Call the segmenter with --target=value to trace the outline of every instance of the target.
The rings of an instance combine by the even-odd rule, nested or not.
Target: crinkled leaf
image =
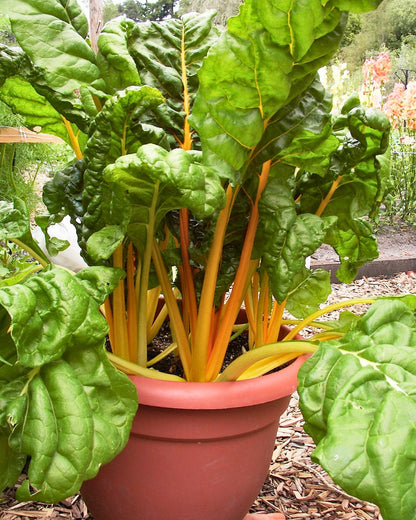
[[[49,348],[44,343],[42,323],[37,330],[28,319],[23,321],[20,307],[25,307],[27,294],[9,289],[0,289],[0,351],[6,362],[0,362],[0,446],[6,445],[0,456],[0,484],[11,486],[19,476],[24,464],[28,462],[28,477],[16,494],[20,500],[35,500],[56,502],[79,491],[82,481],[94,477],[100,466],[108,462],[123,449],[128,438],[131,424],[137,408],[137,391],[127,377],[115,369],[108,360],[103,345],[107,327],[98,306],[119,281],[120,271],[103,268],[87,268],[73,277],[65,271],[58,269],[43,272],[22,283],[36,295],[32,311],[35,316],[42,316],[46,336],[55,329],[56,341],[51,335]],[[24,330],[27,326],[38,339],[39,352],[31,352]],[[77,325],[72,317],[79,305],[84,308],[84,319]],[[47,295],[62,299],[63,304],[57,312],[56,301],[49,301]]]
[[[324,6],[320,0],[307,1],[297,0],[292,2],[263,0],[254,0],[241,6],[239,15],[228,22],[228,29],[211,49],[199,73],[200,85],[190,122],[197,129],[205,152],[215,155],[236,170],[243,167],[255,146],[259,143],[270,119],[290,101],[307,89],[312,82],[318,69],[327,62],[336,49],[343,32],[339,30],[342,16],[338,9],[328,5]]]
[[[149,122],[165,129],[170,138],[171,147],[177,147],[177,140],[184,141],[184,134],[186,111],[191,109],[198,86],[198,78],[197,73],[209,49],[217,36],[217,30],[211,26],[215,11],[208,11],[202,14],[196,13],[188,13],[179,18],[164,20],[158,23],[149,22],[136,24],[129,35],[128,48],[136,63],[143,84],[149,85],[160,90],[166,100],[166,104],[159,106],[148,115]]]
[[[0,85],[0,98],[21,116],[24,117],[25,125],[32,129],[41,128],[42,132],[56,135],[71,144],[62,119],[62,115],[70,121],[77,125],[72,127],[76,135],[79,129],[86,133],[89,123],[89,117],[78,101],[74,105],[73,92],[69,97],[53,89],[48,83],[43,70],[32,63],[27,55],[20,49],[15,47],[11,48],[0,45],[0,70],[1,74]],[[85,144],[85,135],[81,133],[77,136],[82,150]],[[87,95],[91,100],[91,94]]]
[[[81,248],[85,248],[86,242],[93,232],[98,231],[107,225],[120,225],[124,231],[129,217],[129,210],[127,201],[120,190],[110,189],[103,179],[103,172],[106,166],[113,163],[120,156],[136,152],[142,142],[147,142],[148,133],[140,122],[144,113],[163,102],[163,98],[159,91],[147,86],[141,87],[131,87],[119,92],[107,101],[103,109],[97,116],[92,125],[89,142],[85,152],[86,169],[83,177],[82,204],[83,211],[79,243]],[[150,131],[150,139],[154,137],[154,132]]]
[[[291,285],[287,296],[286,309],[294,316],[300,318],[304,318],[319,310],[321,303],[326,301],[331,292],[330,273],[326,271],[319,269],[310,270],[303,266],[299,272],[295,273],[291,279]]]
[[[321,214],[337,218],[337,224],[332,227],[326,238],[326,242],[335,248],[340,258],[341,266],[337,273],[338,278],[346,284],[354,279],[360,266],[378,257],[377,243],[369,224],[364,218],[372,214],[380,205],[386,185],[386,177],[388,173],[384,163],[379,160],[379,156],[385,152],[388,141],[389,123],[385,115],[380,112],[356,106],[349,101],[350,111],[339,118],[334,124],[337,135],[342,141],[338,149],[332,154],[329,169],[323,173],[318,170],[311,172],[304,172],[299,176],[298,189],[302,196],[300,200],[301,211],[314,213],[318,210],[323,198],[336,185],[334,193]]]
[[[15,238],[19,238],[29,231],[29,215],[25,203],[19,199],[15,199],[15,202],[0,201],[0,239],[5,240]]]
[[[109,361],[103,349],[98,350],[86,349],[81,346],[67,351],[64,357],[71,367],[74,374],[80,382],[88,399],[89,406],[93,413],[94,442],[92,458],[83,479],[93,478],[98,471],[100,466],[107,463],[123,449],[129,437],[132,420],[137,409],[138,398],[136,388],[124,374],[116,370]]]
[[[330,158],[340,142],[332,132],[331,118],[332,102],[332,97],[327,94],[319,81],[315,80],[307,91],[277,112],[268,122],[265,132],[252,157],[250,168],[256,167],[270,159],[303,168],[313,167],[313,171],[326,171],[329,165]]]
[[[29,216],[25,202],[18,198],[15,198],[13,202],[4,201],[0,201],[0,239],[5,240],[19,239],[19,241],[22,245],[27,247],[31,250],[47,263],[48,262],[43,252],[40,248],[37,242],[33,239],[30,231]]]
[[[297,215],[292,192],[287,183],[278,177],[270,180],[263,194],[259,204],[260,221],[259,223],[257,247],[262,251],[262,266],[267,270],[272,290],[275,297],[280,302],[285,300],[292,286],[292,281],[295,275],[302,271],[306,258],[312,254],[324,241],[328,229],[333,225],[334,218],[324,219],[312,214],[305,214]]]
[[[196,152],[187,152],[181,149],[176,149],[169,152],[160,146],[148,144],[141,147],[135,155],[131,154],[118,159],[115,164],[108,167],[105,172],[105,178],[108,183],[118,185],[124,190],[132,208],[132,214],[128,229],[128,234],[140,249],[147,240],[152,238],[147,235],[149,223],[152,220],[155,231],[168,211],[175,209],[188,208],[199,218],[211,215],[224,205],[225,195],[221,182],[215,170],[202,164],[200,154]]]
[[[4,306],[12,318],[11,335],[16,345],[19,361],[23,366],[34,367],[60,358],[69,345],[75,345],[80,342],[87,346],[95,343],[107,333],[107,324],[96,306],[91,306],[91,296],[85,288],[85,284],[80,277],[74,277],[65,270],[55,268],[30,277],[22,284],[0,288],[0,304]],[[101,282],[100,293],[95,293],[93,298],[97,298],[96,294],[109,294],[114,287],[117,278],[111,270],[94,271],[94,275],[98,277]],[[89,272],[85,271],[84,278]]]
[[[66,96],[74,105],[79,104],[76,92],[80,85],[94,83],[100,76],[96,63],[94,52],[85,40],[88,30],[88,23],[81,9],[75,0],[62,1],[58,0],[0,0],[0,11],[9,16],[13,32],[23,49],[35,64],[44,70],[45,77],[50,87]]]
[[[414,425],[416,420],[415,386],[416,382],[416,321],[413,311],[401,301],[384,299],[376,302],[342,339],[323,343],[313,357],[304,364],[299,373],[300,404],[306,423],[305,428],[314,438],[317,444],[313,458],[323,466],[337,483],[354,496],[378,504],[385,520],[407,520],[415,518],[416,502],[414,487],[416,438]]]
[[[103,78],[110,92],[114,93],[118,90],[122,90],[130,86],[142,84],[134,61],[128,50],[128,42],[134,27],[134,22],[123,17],[119,17],[110,21],[105,25],[98,38],[98,48],[97,63]]]
[[[124,229],[119,226],[113,225],[109,225],[92,234],[88,240],[87,245],[88,255],[95,261],[107,260],[119,246],[123,243],[125,235]]]
[[[42,229],[45,232],[48,226],[60,222],[64,215],[70,215],[71,223],[76,229],[78,237],[82,234],[82,219],[83,215],[82,198],[84,182],[85,161],[81,160],[70,164],[63,170],[55,173],[53,179],[45,183],[43,187],[43,201],[49,212],[49,215],[35,217],[36,222]]]
[[[19,454],[10,448],[7,436],[3,436],[0,432],[0,489],[4,489],[7,487],[12,487],[19,477],[26,461],[26,456]]]

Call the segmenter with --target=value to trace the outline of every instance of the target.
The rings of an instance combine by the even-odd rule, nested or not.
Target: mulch
[[[282,417],[271,462],[269,475],[258,497],[251,508],[251,513],[283,513],[287,520],[319,519],[334,520],[382,520],[379,510],[375,505],[360,501],[343,492],[317,464],[311,462],[310,455],[314,448],[313,440],[302,430],[303,420],[297,404],[296,393],[292,398],[288,409]],[[61,519],[68,520],[93,519],[81,497],[77,495],[57,504],[49,505],[34,502],[16,503],[13,490],[9,490],[1,495],[0,510],[0,520]],[[362,278],[350,284],[334,284],[333,291],[328,304],[340,299],[380,295],[396,295],[410,293],[416,294],[416,275],[412,271],[392,277]],[[365,310],[365,306],[357,306],[356,313]],[[333,319],[334,314],[328,318]]]

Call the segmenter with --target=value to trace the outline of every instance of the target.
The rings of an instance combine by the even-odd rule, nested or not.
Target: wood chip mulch
[[[292,398],[288,410],[282,417],[271,462],[269,475],[258,497],[251,508],[251,513],[283,513],[287,520],[311,520],[315,519],[334,520],[382,520],[378,508],[372,504],[366,503],[352,497],[342,491],[319,466],[311,462],[310,455],[314,448],[313,440],[302,430],[303,420],[297,405],[296,393]],[[61,520],[93,520],[79,494],[55,505],[48,505],[35,502],[16,503],[13,490],[9,490],[0,496],[0,520],[25,520],[38,519]],[[412,272],[399,274],[391,278],[380,277],[360,279],[351,284],[333,284],[333,292],[328,303],[336,302],[340,299],[380,295],[397,295],[409,293],[416,294],[416,275]],[[365,306],[358,306],[354,311],[360,313],[365,310]]]

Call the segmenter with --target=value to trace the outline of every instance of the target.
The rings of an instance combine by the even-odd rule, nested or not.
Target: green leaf
[[[4,489],[7,487],[12,487],[21,474],[27,457],[19,454],[10,448],[8,438],[0,433],[0,489]]]
[[[99,262],[103,260],[107,260],[113,253],[123,242],[125,235],[125,231],[119,226],[113,225],[109,225],[92,234],[88,240],[87,245],[87,250],[89,255],[95,262]]]
[[[335,0],[334,4],[335,3],[339,9],[343,10],[347,10],[353,12],[364,12],[372,10],[376,8],[380,4],[382,0]]]
[[[75,91],[82,85],[90,84],[97,80],[100,76],[98,68],[95,63],[95,54],[85,40],[88,30],[88,23],[78,4],[75,0],[70,0],[63,2],[59,0],[0,0],[0,11],[9,16],[13,32],[22,48],[36,65],[44,70],[45,77],[50,87],[71,99],[72,104],[80,104]]]
[[[165,98],[167,103],[154,109],[147,122],[165,129],[169,137],[171,148],[176,148],[180,139],[183,143],[186,112],[186,104],[191,109],[199,83],[197,73],[211,46],[217,37],[217,30],[212,27],[212,19],[215,14],[214,10],[203,13],[188,13],[178,19],[174,18],[162,21],[156,24],[151,22],[136,24],[129,35],[128,48],[136,63],[142,83],[159,89]]]
[[[59,359],[67,348],[80,342],[87,346],[95,343],[107,333],[107,325],[97,306],[91,307],[91,295],[87,292],[84,278],[89,275],[87,269],[83,275],[75,277],[63,269],[55,268],[48,271],[44,271],[31,277],[21,284],[0,288],[0,304],[4,306],[12,319],[11,335],[16,345],[19,361],[25,367],[35,367]],[[109,293],[114,286],[114,274],[105,270],[101,271],[94,270],[92,276],[101,282],[100,292],[94,292],[94,299],[99,293],[103,302],[103,296]]]
[[[128,50],[128,44],[134,25],[134,21],[119,17],[110,21],[105,25],[98,38],[98,47],[97,64],[110,92],[113,93],[118,90],[123,90],[129,86],[142,84],[134,61]]]
[[[319,81],[315,80],[306,92],[278,111],[269,121],[262,138],[252,156],[249,171],[253,168],[258,168],[263,163],[270,159],[274,162],[284,163],[306,169],[311,168],[316,172],[325,171],[329,167],[330,159],[339,144],[339,140],[332,132],[331,116],[332,104],[332,97],[327,94]]]
[[[320,304],[326,301],[331,292],[330,273],[320,269],[310,270],[303,266],[299,271],[293,275],[292,282],[287,296],[286,309],[294,316],[298,318],[305,318],[320,309]]]
[[[131,219],[128,228],[128,234],[140,250],[149,238],[148,233],[149,222],[152,221],[152,227],[156,230],[167,213],[173,209],[188,208],[199,218],[210,216],[223,207],[225,200],[225,194],[219,178],[215,170],[202,164],[200,154],[196,152],[187,152],[181,149],[176,149],[169,152],[159,146],[149,144],[141,147],[135,155],[131,154],[120,158],[105,170],[105,178],[108,183],[117,185],[122,188],[132,207]]]
[[[337,47],[343,32],[339,30],[342,13],[332,6],[323,6],[321,0],[296,0],[292,2],[264,0],[254,0],[241,6],[239,15],[229,20],[228,29],[212,47],[199,73],[200,85],[192,114],[191,123],[197,130],[205,152],[215,156],[236,170],[243,168],[253,149],[260,141],[271,118],[289,102],[308,88],[314,79],[318,69],[328,61]]]
[[[276,169],[275,177],[270,180],[264,191],[259,204],[260,221],[258,230],[257,247],[262,253],[262,265],[268,273],[273,294],[279,302],[285,301],[290,290],[298,285],[298,280],[293,282],[294,277],[304,269],[306,258],[312,254],[324,241],[328,230],[334,223],[334,218],[324,219],[312,214],[306,214],[297,215],[292,191],[286,181],[278,176],[279,169]]]
[[[109,188],[103,178],[103,172],[106,166],[115,162],[118,157],[136,152],[142,142],[147,142],[147,137],[154,138],[155,133],[144,130],[141,121],[143,114],[163,102],[163,98],[159,91],[147,86],[141,87],[131,87],[119,92],[107,101],[103,109],[97,116],[92,125],[89,141],[85,153],[86,169],[83,175],[82,198],[82,210],[79,216],[81,221],[79,237],[80,248],[85,249],[88,238],[95,232],[108,225],[116,225],[125,230],[129,216],[128,203],[120,190]]]
[[[19,238],[28,232],[30,227],[29,224],[29,215],[25,203],[19,199],[15,199],[15,202],[0,201],[0,239],[5,240],[15,238]]]
[[[73,372],[82,385],[92,411],[94,435],[92,457],[83,479],[91,478],[96,475],[101,465],[107,463],[125,447],[129,437],[132,420],[137,410],[138,400],[136,388],[124,374],[114,369],[103,350],[86,349],[81,347],[66,352],[65,359],[70,365]]]
[[[0,447],[0,485],[13,486],[24,466],[28,462],[28,477],[17,491],[17,499],[57,502],[79,491],[82,482],[95,476],[100,466],[108,462],[123,449],[127,441],[133,418],[137,409],[137,394],[134,386],[125,375],[116,370],[108,360],[103,345],[107,327],[98,307],[119,281],[121,270],[97,267],[86,269],[73,276],[61,269],[46,271],[32,277],[19,286],[0,289]],[[26,313],[28,307],[32,317]]]
[[[318,169],[303,173],[298,176],[298,189],[302,196],[300,200],[300,211],[305,212],[316,213],[323,199],[330,191],[334,183],[338,183],[335,192],[323,211],[322,216],[336,217],[338,223],[332,227],[326,238],[326,243],[334,247],[340,258],[341,266],[337,273],[338,280],[348,283],[355,279],[359,266],[378,257],[377,243],[370,226],[366,219],[379,208],[387,183],[386,178],[390,174],[384,163],[378,159],[386,150],[389,133],[389,123],[385,115],[372,109],[366,109],[348,101],[348,106],[353,106],[349,111],[334,122],[334,130],[341,143],[337,150],[331,155],[329,167],[325,173]]]
[[[341,339],[322,343],[317,352],[304,364],[299,373],[300,404],[306,423],[305,428],[313,437],[317,444],[313,458],[322,465],[335,481],[347,491],[357,497],[377,504],[386,520],[406,520],[415,518],[416,499],[413,492],[414,486],[416,438],[414,428],[416,417],[415,387],[416,383],[416,321],[412,310],[401,301],[384,299],[375,302],[367,313],[352,326],[351,330]]]
[[[24,118],[26,126],[32,129],[41,128],[42,132],[56,135],[71,144],[62,119],[62,115],[77,125],[73,127],[75,135],[80,128],[84,133],[88,131],[89,118],[78,101],[74,103],[73,93],[68,97],[52,88],[48,83],[43,70],[35,66],[20,48],[9,48],[0,44],[0,70],[1,74],[0,85],[0,95],[1,99]],[[78,138],[82,150],[85,143],[85,135],[79,133]]]

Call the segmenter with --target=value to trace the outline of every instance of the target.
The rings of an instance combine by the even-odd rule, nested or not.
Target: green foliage
[[[338,119],[331,118],[331,101],[317,79],[317,71],[332,58],[343,36],[348,11],[360,12],[376,8],[378,0],[292,0],[247,0],[223,33],[212,28],[212,12],[139,25],[120,17],[107,25],[98,41],[99,55],[92,53],[85,38],[85,21],[72,0],[64,13],[57,0],[0,0],[0,9],[11,11],[12,27],[24,51],[3,53],[4,80],[0,92],[11,103],[22,88],[21,107],[27,120],[35,113],[40,99],[53,127],[62,115],[73,125],[65,127],[72,144],[79,136],[78,160],[56,175],[44,192],[52,220],[70,212],[88,261],[126,267],[128,283],[117,285],[121,272],[96,265],[74,276],[51,266],[17,284],[0,288],[0,333],[2,337],[0,389],[0,485],[13,485],[28,457],[30,461],[28,480],[20,490],[20,498],[30,499],[30,485],[39,490],[35,497],[53,501],[72,491],[122,448],[138,401],[126,379],[109,365],[101,342],[107,329],[98,310],[107,293],[112,293],[114,359],[123,367],[123,357],[140,374],[156,374],[146,368],[148,290],[156,276],[166,299],[175,341],[186,379],[194,381],[215,381],[219,376],[237,314],[245,297],[253,299],[254,346],[228,367],[224,378],[253,377],[260,361],[264,372],[299,352],[316,351],[317,342],[277,342],[284,304],[299,317],[317,310],[330,291],[329,273],[307,270],[304,259],[324,242],[333,246],[343,261],[338,278],[351,282],[361,264],[377,256],[377,248],[367,220],[380,206],[386,185],[386,168],[381,156],[388,146],[389,122],[382,113],[361,107],[356,99],[349,100]],[[325,413],[350,416],[358,431],[343,442],[354,445],[347,465],[368,454],[355,449],[364,442],[380,397],[365,385],[356,407],[356,378],[382,379],[384,395],[392,391],[392,404],[412,403],[405,393],[414,381],[402,372],[401,360],[409,354],[412,367],[415,344],[414,297],[398,304],[384,301],[359,321],[346,316],[328,333],[340,339],[322,345],[303,370],[301,389],[310,432],[326,445],[325,452],[343,451],[339,427],[326,441]],[[1,206],[1,240],[17,239],[29,247],[42,265],[46,263],[29,233],[22,204],[18,200]],[[409,508],[372,482],[370,490],[360,488],[361,480],[355,476],[344,483],[366,499],[380,501],[386,520],[409,520]],[[394,469],[395,450],[386,454],[389,463],[385,474],[377,453],[371,461],[386,481],[402,479],[402,468]],[[51,27],[56,24],[61,32],[56,53],[50,53]],[[344,355],[346,370],[335,371],[325,355],[329,350],[331,362]],[[352,406],[338,408],[347,391],[351,392]],[[320,456],[320,460],[332,470],[334,457]],[[172,284],[181,290],[182,306],[178,306]],[[385,431],[400,423],[392,414]],[[407,440],[408,422],[405,415],[402,425]]]
[[[125,274],[120,270],[97,267],[87,268],[76,275],[57,267],[51,267],[36,274],[9,242],[17,242],[39,259],[42,265],[46,264],[43,254],[31,236],[27,211],[23,202],[16,200],[14,204],[0,202],[0,243],[11,249],[14,259],[6,264],[8,271],[12,266],[19,268],[16,274],[1,282],[0,289],[0,443],[2,449],[0,456],[0,487],[12,486],[28,462],[27,479],[18,490],[19,500],[37,500],[54,502],[78,491],[83,480],[94,477],[100,467],[121,451],[127,441],[131,424],[137,408],[137,395],[134,385],[108,362],[104,347],[108,327],[99,307]]]
[[[359,67],[367,55],[375,50],[379,49],[384,45],[390,50],[398,50],[407,37],[415,34],[416,30],[416,0],[410,0],[404,3],[400,0],[384,0],[377,10],[353,17],[352,22],[347,28],[346,36],[341,49],[343,57],[349,64],[353,68]],[[359,32],[356,31],[360,28]]]
[[[127,0],[117,6],[118,12],[120,14],[124,14],[129,18],[137,22],[148,21],[146,20],[155,21],[159,21],[174,16],[174,11],[177,1],[178,0],[157,0],[156,2],[145,0]]]
[[[323,343],[315,355],[302,366],[299,375],[300,406],[306,422],[305,429],[315,440],[317,447],[312,456],[346,491],[362,499],[377,503],[384,519],[407,520],[415,518],[414,465],[416,405],[414,395],[416,375],[416,341],[415,296],[408,306],[400,300],[381,300],[375,303],[342,339]]]

